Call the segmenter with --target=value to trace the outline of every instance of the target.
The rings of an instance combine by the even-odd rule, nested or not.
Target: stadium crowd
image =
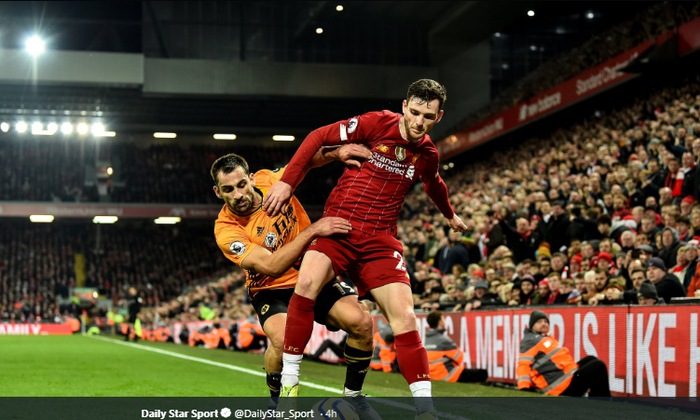
[[[696,272],[700,226],[700,172],[695,168],[700,155],[699,123],[700,83],[686,81],[679,87],[668,87],[619,110],[588,119],[571,127],[559,129],[547,137],[530,140],[511,150],[494,153],[490,160],[470,165],[446,179],[456,211],[468,220],[469,231],[463,236],[449,231],[422,190],[407,198],[398,234],[403,241],[417,307],[426,309],[467,310],[504,305],[576,304],[587,305],[647,302],[647,296],[667,304],[672,297],[697,296],[700,274]],[[654,287],[642,283],[649,279]]]
[[[85,275],[82,286],[96,288],[99,295],[111,300],[116,306],[125,297],[128,287],[133,286],[137,288],[146,306],[153,306],[181,295],[182,291],[207,280],[218,278],[232,270],[210,238],[212,227],[157,226],[149,222],[139,226],[127,225],[102,226],[100,245],[97,249],[96,227],[91,223],[36,225],[27,221],[8,220],[0,222],[0,320],[34,321],[43,320],[51,321],[57,318],[80,313],[79,302],[71,301],[69,294],[71,289],[80,285],[76,280],[81,272]],[[84,269],[79,268],[78,255],[84,255]]]
[[[480,110],[468,116],[456,127],[455,131],[462,131],[490,117],[506,110],[531,97],[539,94],[589,69],[599,65],[639,45],[700,16],[700,4],[696,2],[654,2],[645,10],[625,21],[586,39],[581,45],[565,51],[538,67],[529,74],[501,92]]]
[[[454,210],[466,220],[469,230],[462,235],[451,232],[424,192],[418,190],[408,195],[398,229],[418,310],[464,311],[507,305],[645,303],[698,294],[700,273],[696,273],[700,224],[700,169],[695,168],[700,156],[700,84],[686,81],[640,98],[622,109],[598,113],[571,127],[562,127],[544,137],[530,140],[513,149],[494,153],[489,160],[453,170],[445,176]],[[235,319],[252,314],[242,287],[242,273],[224,260],[213,239],[212,229],[105,226],[99,251],[92,250],[96,231],[86,226],[38,226],[27,223],[3,222],[0,231],[0,319],[50,319],[58,313],[78,311],[74,306],[59,308],[55,300],[75,285],[75,253],[86,253],[86,284],[118,304],[129,286],[136,286],[146,306],[155,307],[159,319],[186,321],[201,318],[203,312],[218,319]],[[231,150],[229,146],[150,146],[145,149],[115,142],[109,152],[123,164],[125,186],[112,189],[112,199],[123,202],[157,202],[220,203],[212,192],[208,169],[217,157]],[[94,200],[94,194],[84,188],[83,168],[77,143],[36,142],[0,142],[1,200]],[[598,40],[612,37],[611,48],[593,51],[589,42],[539,69],[537,74],[559,70],[557,77],[531,76],[557,83],[568,78],[572,67],[578,72],[607,59],[647,38],[698,15],[698,8],[676,3],[655,3],[646,16],[597,35]],[[305,206],[321,204],[334,185],[341,167],[337,164],[319,169],[299,186],[296,195]],[[287,162],[293,150],[286,148],[237,148],[254,170],[279,166]],[[570,60],[576,53],[584,57],[577,66],[557,66],[557,60]],[[210,284],[199,284],[213,278],[220,279]]]
[[[65,201],[74,202],[97,201],[97,189],[93,187],[86,187],[84,182],[85,166],[81,160],[80,144],[76,142],[58,142],[33,139],[32,141],[0,142],[0,201],[33,201],[56,202]],[[32,162],[31,166],[25,163]]]

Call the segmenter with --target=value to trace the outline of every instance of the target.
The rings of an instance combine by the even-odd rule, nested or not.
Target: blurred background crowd
[[[699,296],[700,272],[696,272],[700,227],[700,74],[680,79],[670,78],[628,97],[618,98],[614,107],[601,106],[569,122],[550,122],[549,129],[504,148],[493,147],[484,159],[466,161],[443,173],[454,208],[470,228],[463,234],[453,233],[419,185],[407,197],[400,220],[398,236],[402,242],[416,310],[468,311],[505,306],[552,305],[662,304],[676,298]],[[80,311],[68,292],[80,282],[119,307],[129,287],[134,286],[148,308],[146,319],[169,321],[209,319],[241,319],[253,314],[244,290],[244,274],[222,256],[214,241],[213,222],[185,222],[171,228],[138,221],[97,228],[86,221],[37,225],[12,219],[0,219],[0,320],[34,321],[56,319]],[[283,166],[294,153],[295,147],[239,147],[203,145],[150,145],[142,148],[130,143],[112,143],[98,152],[100,158],[118,162],[120,181],[109,185],[106,201],[117,203],[164,203],[221,204],[212,191],[208,168],[217,157],[234,150],[248,160],[252,171]],[[545,63],[460,124],[462,129],[515,105],[664,32],[700,15],[699,2],[653,3],[649,9]],[[97,186],[86,186],[85,151],[80,143],[46,141],[21,143],[0,142],[0,201],[98,202]],[[337,162],[313,171],[295,193],[308,209],[320,209],[343,169]]]

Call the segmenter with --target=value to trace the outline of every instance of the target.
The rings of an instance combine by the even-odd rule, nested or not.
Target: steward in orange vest
[[[154,338],[156,341],[163,342],[173,342],[173,339],[171,335],[170,330],[166,327],[164,323],[160,323],[158,327],[154,332]]]
[[[535,310],[530,315],[529,327],[524,330],[524,337],[521,343],[516,374],[518,388],[530,390],[533,386],[550,395],[583,396],[587,391],[591,397],[610,397],[607,367],[604,362],[592,356],[587,356],[576,363],[566,347],[561,346],[556,339],[547,335],[549,331],[549,321],[547,316],[543,311]]]
[[[204,340],[208,348],[217,349],[215,348],[224,349],[228,349],[231,343],[231,338],[230,333],[226,328],[221,327],[220,323],[216,322],[213,326],[212,330],[206,334]]]
[[[252,316],[247,319],[242,319],[236,324],[234,334],[236,335],[235,350],[245,351],[261,349],[267,347],[267,337],[257,320]]]
[[[375,370],[381,370],[384,372],[398,371],[397,367],[392,366],[396,363],[396,353],[394,343],[394,335],[389,324],[388,323],[381,326],[377,332],[373,336],[374,346],[373,357],[371,360],[370,367]]]
[[[461,350],[452,339],[444,335],[445,331],[445,322],[441,311],[433,311],[427,317],[427,321],[431,329],[426,331],[424,345],[426,349],[430,366],[430,375],[432,380],[452,382],[483,382],[487,380],[488,374],[486,369],[465,369],[463,363],[464,356]]]

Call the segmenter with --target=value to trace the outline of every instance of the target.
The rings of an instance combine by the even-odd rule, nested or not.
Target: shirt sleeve
[[[311,132],[303,142],[287,166],[284,174],[280,180],[296,188],[303,179],[303,176],[310,167],[310,163],[314,155],[321,147],[326,146],[340,145],[348,143],[365,143],[367,140],[376,120],[383,113],[369,113],[344,120],[322,127]]]
[[[227,231],[226,230],[217,236],[217,244],[227,258],[239,266],[241,266],[242,262],[252,251],[258,245],[252,242],[248,236],[243,232],[234,228]]]
[[[436,151],[430,155],[424,172],[421,176],[421,180],[425,191],[438,208],[441,213],[448,219],[452,219],[454,216],[454,212],[449,201],[449,194],[446,185],[439,174],[439,157]]]

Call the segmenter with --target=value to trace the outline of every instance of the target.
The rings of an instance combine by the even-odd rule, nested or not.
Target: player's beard
[[[403,121],[404,119],[404,130],[408,139],[413,142],[415,142],[421,139],[426,133],[423,131],[420,132],[420,134],[416,134],[411,127],[408,119],[404,116]]]
[[[240,199],[241,200],[234,201],[229,204],[229,209],[234,213],[240,215],[246,215],[252,211],[253,207],[255,198],[254,194],[250,194],[250,195]]]

